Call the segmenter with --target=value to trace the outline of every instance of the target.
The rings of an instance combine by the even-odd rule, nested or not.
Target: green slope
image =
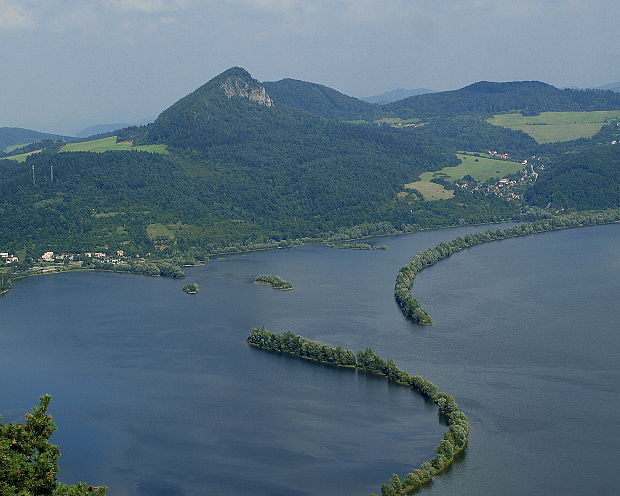
[[[620,204],[620,143],[593,147],[574,154],[566,154],[554,165],[549,167],[542,173],[537,181],[525,194],[526,199],[533,204],[543,207],[548,205],[556,209],[590,209],[617,208]]]
[[[277,104],[281,104],[303,110],[328,119],[339,120],[373,120],[382,116],[383,112],[380,107],[349,96],[323,85],[288,78],[275,82],[266,82],[262,83]]]
[[[139,146],[168,147],[169,155],[128,151],[54,153],[54,149],[29,157],[26,166],[5,160],[0,170],[0,212],[12,214],[0,216],[0,245],[12,250],[24,247],[31,250],[82,251],[106,245],[132,252],[188,250],[192,247],[208,251],[231,245],[240,247],[259,241],[315,235],[368,222],[390,221],[397,226],[412,225],[427,226],[502,217],[513,214],[516,207],[469,196],[433,206],[410,205],[397,199],[397,192],[421,173],[457,162],[454,156],[440,146],[390,128],[350,125],[331,121],[275,102],[264,88],[241,68],[232,68],[173,105],[149,126],[124,130],[118,140],[132,141]],[[84,149],[103,151],[90,142],[77,145]],[[29,165],[35,166],[35,186]]]
[[[620,94],[611,91],[599,90],[589,90],[559,89],[545,83],[534,81],[525,81],[501,83],[481,81],[458,90],[415,96],[382,106],[385,111],[392,112],[402,118],[421,117],[425,118],[452,117],[459,115],[497,114],[507,112],[523,112],[530,115],[548,111],[584,111],[620,109]]]
[[[55,140],[63,138],[62,136],[26,129],[13,127],[0,127],[0,152],[7,151],[7,148],[15,147],[15,145],[25,145],[30,143],[47,139],[51,140]]]

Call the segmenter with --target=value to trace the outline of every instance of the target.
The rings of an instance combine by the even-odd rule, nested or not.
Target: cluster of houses
[[[17,263],[19,262],[19,258],[12,255],[7,252],[0,252],[0,263],[9,264],[13,263]]]
[[[522,198],[522,193],[527,185],[536,181],[538,174],[535,170],[533,165],[528,166],[528,161],[524,160],[521,164],[526,165],[523,170],[518,173],[520,177],[514,178],[502,178],[497,181],[492,180],[481,184],[465,178],[457,181],[455,185],[464,190],[473,192],[475,191],[498,196],[511,201],[520,201]],[[544,166],[537,166],[540,170],[544,169]]]
[[[509,154],[505,153],[501,153],[496,151],[497,150],[487,150],[488,154],[494,157],[503,159],[507,159],[509,158]]]
[[[51,251],[45,252],[37,261],[43,263],[58,262],[73,262],[78,259],[93,259],[115,263],[118,263],[124,260],[125,255],[123,250],[117,250],[113,256],[102,252],[88,252],[81,254],[74,254],[66,253],[56,254]]]

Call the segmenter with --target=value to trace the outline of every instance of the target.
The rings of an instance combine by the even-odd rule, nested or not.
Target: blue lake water
[[[438,495],[617,494],[620,435],[620,305],[620,226],[613,225],[554,232],[482,245],[455,255],[418,275],[413,291],[437,323],[428,329],[404,321],[392,297],[395,274],[417,251],[480,228],[468,227],[377,239],[388,251],[331,250],[321,245],[233,256],[187,270],[186,281],[97,273],[72,273],[19,281],[11,292],[0,298],[0,382],[3,393],[0,404],[4,420],[18,421],[42,393],[54,394],[51,410],[59,429],[52,439],[62,447],[61,479],[109,485],[111,496],[278,495],[368,495],[394,472],[402,474],[432,455],[445,427],[439,424],[435,407],[404,388],[388,385],[384,380],[248,348],[243,341],[252,327],[264,326],[274,331],[290,329],[312,339],[356,349],[370,346],[403,369],[431,380],[457,399],[473,426],[466,456],[420,493]],[[296,289],[285,293],[251,283],[258,273],[274,273],[292,281]],[[189,296],[180,290],[186,282],[199,281],[202,292]]]

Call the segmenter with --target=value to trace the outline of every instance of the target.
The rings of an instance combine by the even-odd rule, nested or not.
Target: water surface
[[[0,373],[3,395],[0,406],[6,420],[16,420],[44,392],[54,393],[52,408],[59,430],[53,440],[62,446],[62,480],[106,483],[115,495],[362,495],[377,491],[392,472],[403,473],[431,456],[445,427],[437,422],[436,408],[405,389],[376,378],[251,349],[242,343],[251,326],[264,326],[276,331],[291,329],[312,339],[356,349],[370,345],[383,356],[394,358],[401,369],[427,377],[456,398],[472,423],[471,443],[464,458],[421,492],[440,495],[615,494],[620,426],[618,299],[620,292],[620,225],[555,232],[488,244],[464,251],[418,275],[414,290],[437,324],[427,329],[404,321],[392,297],[395,273],[415,252],[479,228],[441,230],[377,239],[388,251],[329,250],[321,245],[234,256],[189,270],[186,282],[116,274],[74,273],[19,281],[12,292],[0,298],[2,344]],[[258,273],[275,273],[294,283],[294,291],[282,292],[251,283]],[[184,283],[198,280],[202,292],[189,296],[180,291]]]

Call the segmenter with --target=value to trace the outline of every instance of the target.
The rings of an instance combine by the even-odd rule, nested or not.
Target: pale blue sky
[[[259,81],[292,77],[322,83],[354,96],[365,96],[400,87],[411,88],[454,89],[479,80],[541,80],[560,86],[596,86],[620,80],[620,8],[615,0],[344,0],[0,0],[0,124],[69,133],[95,123],[130,122],[157,115],[162,109],[234,64],[247,68]]]

